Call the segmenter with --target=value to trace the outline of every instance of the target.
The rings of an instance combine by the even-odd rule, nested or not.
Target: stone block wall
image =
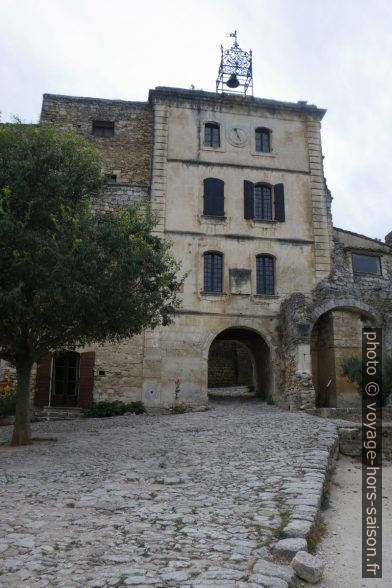
[[[105,344],[94,349],[95,353],[94,380],[94,401],[107,401],[120,400],[126,402],[141,401],[144,337],[142,334],[116,344]]]
[[[208,372],[208,388],[222,387],[226,387],[242,385],[253,385],[253,369],[251,359],[248,350],[242,345],[233,341],[215,341],[212,345],[209,353]]]
[[[150,184],[152,144],[152,131],[153,117],[149,103],[74,97],[48,94],[44,94],[41,116],[41,122],[53,123],[59,128],[65,130],[72,129],[93,144],[102,155],[105,168],[105,173],[117,176],[117,182],[148,187]],[[97,137],[92,134],[93,121],[114,122],[114,137]]]

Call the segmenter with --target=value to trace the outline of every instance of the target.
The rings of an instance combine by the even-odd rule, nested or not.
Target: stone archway
[[[255,330],[241,327],[232,327],[224,330],[217,334],[210,343],[208,351],[208,371],[207,375],[208,381],[207,385],[210,390],[215,388],[245,386],[254,391],[256,395],[265,400],[270,397],[271,381],[271,364],[269,347],[264,338]]]
[[[341,305],[337,306],[330,302],[314,322],[311,332],[310,341],[313,386],[316,394],[316,407],[361,408],[361,397],[354,384],[349,382],[342,374],[342,363],[347,357],[354,356],[361,357],[362,337],[362,327],[377,323],[377,317],[370,307],[362,304],[346,306]]]

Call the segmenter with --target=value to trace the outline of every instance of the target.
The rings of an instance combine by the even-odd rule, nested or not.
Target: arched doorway
[[[342,363],[348,357],[354,356],[361,357],[362,341],[362,328],[375,322],[368,313],[354,308],[336,307],[320,315],[314,324],[311,334],[311,353],[313,385],[316,393],[316,407],[361,408],[361,397],[354,384],[342,375]]]
[[[256,395],[266,400],[270,393],[270,358],[269,347],[260,334],[253,330],[245,328],[228,328],[217,335],[210,345],[208,356],[208,392],[212,394],[215,388],[233,388],[241,386],[245,386]]]

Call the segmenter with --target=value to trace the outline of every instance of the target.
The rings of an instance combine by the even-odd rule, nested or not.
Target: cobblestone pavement
[[[73,587],[127,586],[240,588],[249,587],[284,588],[293,583],[293,573],[287,564],[274,565],[282,529],[291,537],[297,537],[297,548],[286,544],[279,557],[290,559],[290,549],[297,550],[316,514],[330,450],[336,439],[335,424],[301,413],[288,413],[255,401],[241,402],[215,402],[209,411],[174,415],[149,416],[145,415],[33,424],[33,436],[38,439],[33,446],[20,448],[0,447],[0,480],[1,488],[0,521],[0,586]],[[10,428],[3,427],[0,434],[3,440],[10,436]]]

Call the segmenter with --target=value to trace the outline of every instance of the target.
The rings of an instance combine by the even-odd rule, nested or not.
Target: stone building
[[[33,402],[37,406],[60,405],[86,406],[94,400],[142,401],[149,407],[172,407],[177,379],[180,387],[179,400],[193,407],[207,404],[209,387],[247,385],[264,399],[294,410],[306,406],[358,406],[360,397],[341,374],[341,360],[347,355],[360,353],[362,325],[382,325],[386,347],[391,345],[392,244],[391,233],[384,242],[332,227],[331,198],[324,176],[320,134],[321,122],[326,111],[304,102],[290,103],[245,96],[161,87],[151,90],[146,103],[44,94],[41,119],[64,129],[74,129],[102,151],[108,181],[104,192],[96,201],[96,207],[109,212],[135,202],[149,202],[160,217],[155,233],[173,243],[173,255],[182,261],[182,271],[188,272],[182,292],[182,307],[172,325],[147,332],[116,345],[104,345],[61,355],[51,354],[38,365]]]

